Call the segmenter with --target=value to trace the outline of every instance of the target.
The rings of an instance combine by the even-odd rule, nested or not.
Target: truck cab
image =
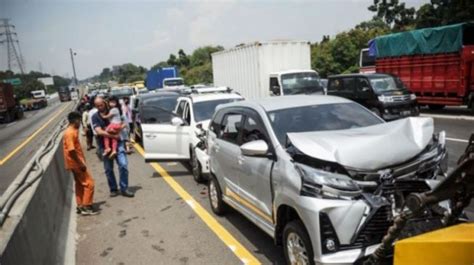
[[[290,70],[284,71],[270,73],[269,78],[269,88],[271,96],[291,95],[300,94],[316,94],[314,93],[324,94],[324,89],[321,85],[320,78],[317,72],[313,70]]]
[[[174,78],[165,78],[163,81],[163,88],[175,88],[182,87],[184,86],[184,82],[183,78],[176,77]]]

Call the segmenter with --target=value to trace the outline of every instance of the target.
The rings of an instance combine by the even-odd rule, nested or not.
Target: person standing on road
[[[87,151],[91,150],[89,149],[94,149],[95,147],[93,144],[93,134],[91,126],[89,120],[89,112],[91,109],[91,105],[88,103],[86,103],[84,107],[84,110],[82,116],[82,124],[83,130],[85,134],[87,143]]]
[[[104,148],[103,147],[102,143],[97,135],[95,130],[93,129],[92,122],[92,118],[98,111],[94,104],[95,100],[95,98],[94,97],[94,101],[90,102],[93,107],[92,109],[88,111],[88,120],[93,136],[94,139],[95,137],[95,140],[97,147],[96,153],[99,158],[102,159],[102,153]]]
[[[123,100],[122,108],[123,120],[126,125],[127,125],[124,131],[123,132],[122,136],[125,140],[127,154],[129,154],[133,152],[131,146],[130,139],[130,135],[133,130],[132,113],[132,112],[130,108],[130,101],[129,97],[125,97]]]
[[[79,140],[79,130],[81,123],[81,114],[77,112],[71,112],[68,116],[69,125],[65,131],[63,138],[63,149],[66,169],[71,171],[73,173],[75,182],[75,188],[77,207],[77,213],[84,215],[93,215],[98,213],[92,208],[94,192],[94,181],[86,165],[85,159]]]
[[[115,135],[111,134],[106,131],[109,121],[101,117],[100,113],[107,114],[107,109],[106,104],[103,98],[95,98],[94,104],[98,111],[92,117],[92,127],[98,137],[101,138],[105,136],[110,137],[115,137],[120,140],[118,141],[117,154],[115,158],[118,165],[120,181],[119,184],[120,188],[120,192],[122,196],[129,197],[134,197],[134,193],[130,192],[128,189],[128,164],[127,155],[125,151],[124,141],[120,137],[119,135]],[[119,196],[119,190],[117,186],[116,178],[114,172],[114,160],[107,157],[103,157],[103,163],[108,182],[111,197]],[[102,139],[99,139],[99,142],[102,142]]]

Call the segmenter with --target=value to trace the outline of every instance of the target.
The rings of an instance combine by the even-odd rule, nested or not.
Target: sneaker
[[[110,193],[110,197],[115,197],[119,195],[119,192],[115,190],[116,191],[111,191]]]
[[[134,197],[134,193],[131,192],[127,190],[121,192],[122,196],[131,198]]]
[[[81,212],[80,214],[84,216],[87,216],[96,215],[100,212],[94,210],[91,206],[86,206],[88,207],[83,207],[81,208]]]

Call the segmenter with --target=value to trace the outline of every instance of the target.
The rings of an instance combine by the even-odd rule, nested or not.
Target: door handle
[[[154,134],[146,134],[145,137],[152,140],[156,138],[156,135]]]

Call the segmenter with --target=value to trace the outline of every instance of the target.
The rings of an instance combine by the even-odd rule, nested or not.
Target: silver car
[[[359,104],[342,98],[329,96],[286,96],[253,101],[243,101],[219,106],[209,127],[208,140],[211,177],[209,184],[209,197],[212,210],[219,215],[223,214],[227,206],[234,208],[275,239],[275,243],[283,245],[284,254],[288,264],[350,264],[361,262],[375,250],[404,203],[405,196],[410,192],[431,190],[446,170],[446,153],[444,133],[434,134],[432,118],[409,118],[387,123]],[[448,206],[444,202],[437,212],[432,214],[435,226]],[[414,227],[420,230],[426,223]]]

